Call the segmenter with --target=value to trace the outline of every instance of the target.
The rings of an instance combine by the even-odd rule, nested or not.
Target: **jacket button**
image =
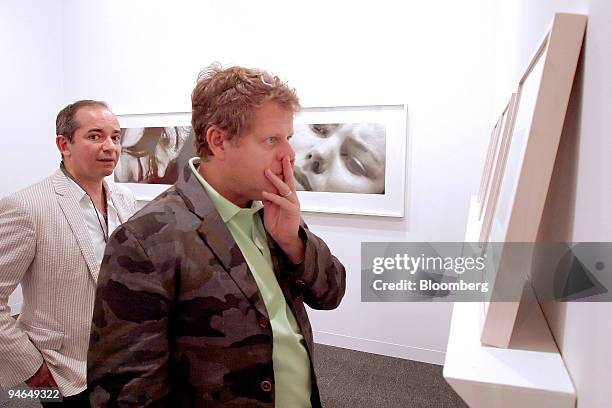
[[[302,287],[305,286],[305,282],[303,280],[299,279],[295,281],[295,284]]]
[[[267,318],[266,318],[262,316],[262,317],[259,318],[259,326],[262,328],[267,328],[268,326],[268,322]]]
[[[267,380],[265,380],[261,382],[260,387],[264,392],[270,392],[272,389],[272,385],[271,381]]]

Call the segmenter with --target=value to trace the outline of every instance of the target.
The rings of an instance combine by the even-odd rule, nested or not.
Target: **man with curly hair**
[[[302,221],[292,172],[296,157],[289,143],[293,133],[293,115],[300,107],[296,93],[278,78],[260,70],[213,65],[201,73],[192,95],[192,120],[198,157],[191,160],[175,185],[148,204],[117,232],[107,246],[96,296],[88,362],[88,381],[92,406],[167,406],[316,407],[321,405],[313,367],[313,345],[312,332],[304,304],[316,309],[333,309],[339,305],[345,290],[345,269],[320,238],[314,235]]]

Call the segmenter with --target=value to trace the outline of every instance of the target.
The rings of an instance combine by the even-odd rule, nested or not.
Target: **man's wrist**
[[[304,261],[305,255],[305,244],[301,238],[296,234],[296,238],[290,243],[281,246],[287,257],[294,265],[297,265]]]

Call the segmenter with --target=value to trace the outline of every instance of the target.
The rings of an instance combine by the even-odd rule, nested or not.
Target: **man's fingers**
[[[288,194],[294,190],[289,189],[291,188],[269,169],[265,169],[265,173],[269,180],[273,183],[277,190],[280,196],[285,196],[288,198],[292,198]]]
[[[283,170],[284,178],[285,182],[290,189],[291,191],[295,192],[295,180],[293,176],[293,168],[291,164],[290,158],[287,155],[283,160]]]
[[[265,200],[269,201],[274,204],[275,204],[284,209],[291,210],[294,205],[293,203],[288,201],[288,199],[286,199],[277,195],[264,191],[263,190],[263,195],[265,199]]]

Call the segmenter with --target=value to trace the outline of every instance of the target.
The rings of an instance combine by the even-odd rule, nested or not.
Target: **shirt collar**
[[[263,208],[263,203],[260,201],[251,201],[251,208],[241,208],[225,198],[214,189],[202,176],[198,171],[197,168],[201,161],[199,157],[194,157],[189,160],[189,165],[192,172],[203,187],[206,192],[225,223],[229,221],[238,214],[250,213],[254,214]]]
[[[70,189],[74,197],[79,201],[83,200],[87,195],[85,191],[73,180],[69,177],[67,177],[68,181],[69,181]]]
[[[90,202],[89,198],[86,192],[71,178],[67,177],[72,195],[78,202],[82,202],[84,199],[88,203]],[[110,194],[111,194],[110,190],[107,186],[105,181],[103,181],[103,187],[106,193],[107,200],[107,204],[108,208],[112,208],[116,210],[113,202],[110,198]]]

